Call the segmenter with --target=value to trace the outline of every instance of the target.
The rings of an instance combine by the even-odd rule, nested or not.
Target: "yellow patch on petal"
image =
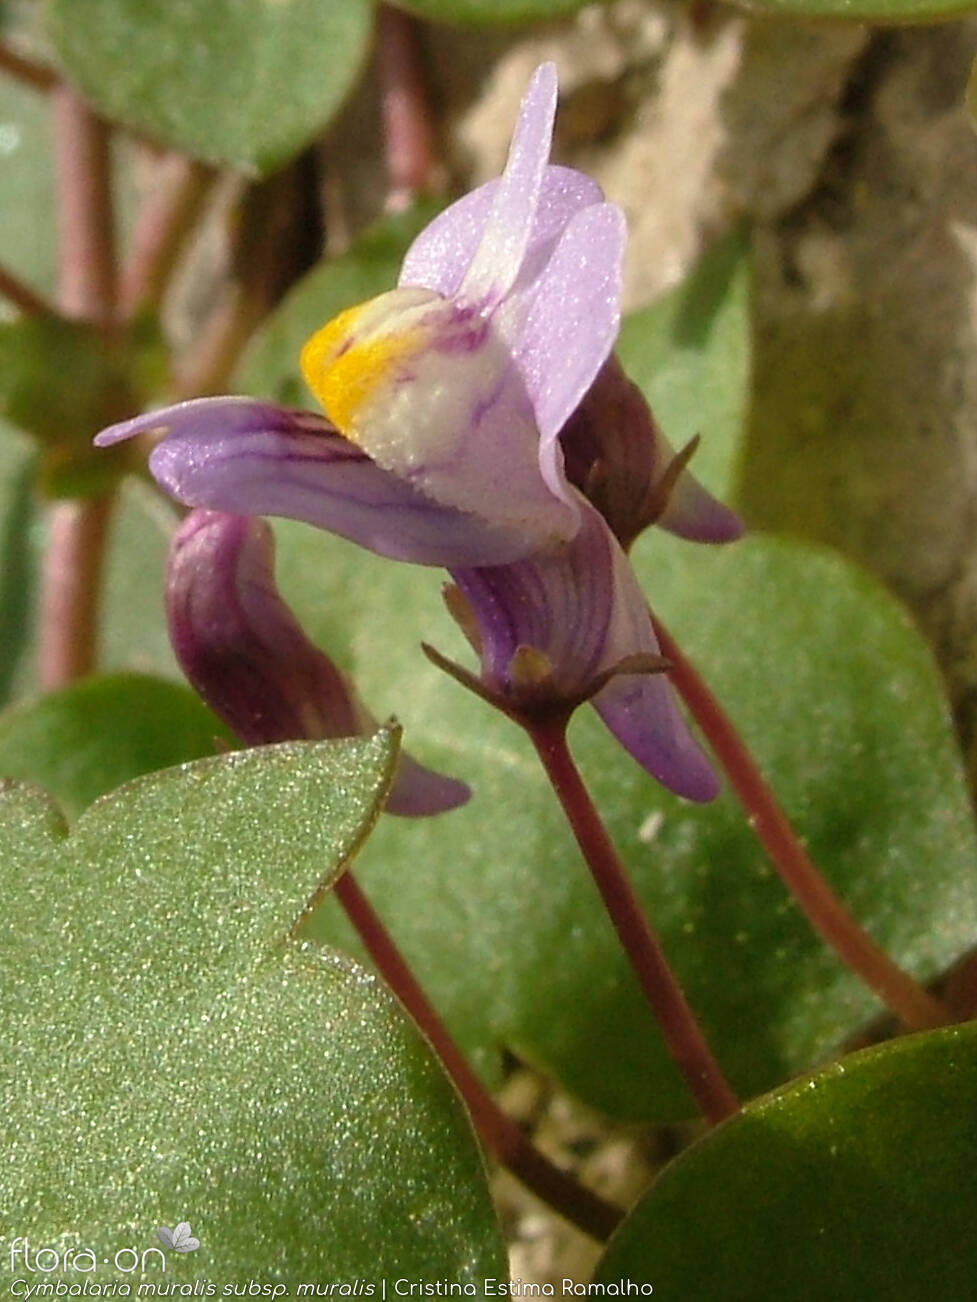
[[[410,484],[438,505],[469,513],[527,539],[526,553],[538,544],[571,538],[579,525],[575,507],[549,488],[540,471],[538,431],[530,398],[506,342],[487,319],[426,288],[400,287],[340,314],[308,339],[300,358],[303,376],[335,427],[381,469]]]
[[[359,442],[359,415],[379,388],[395,379],[399,363],[425,346],[428,332],[404,310],[413,304],[398,304],[401,314],[409,316],[406,323],[391,322],[387,311],[378,310],[382,302],[393,296],[385,295],[342,312],[309,338],[301,351],[300,364],[303,376],[328,416],[344,436],[354,442]],[[432,295],[422,290],[425,306]]]

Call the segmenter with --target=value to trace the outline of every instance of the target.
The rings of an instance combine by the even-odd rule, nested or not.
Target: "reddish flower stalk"
[[[70,88],[59,86],[52,95],[59,225],[59,306],[64,315],[89,322],[109,335],[113,329],[115,302],[115,254],[107,127]],[[91,671],[95,662],[98,601],[111,499],[104,498],[57,502],[49,509],[47,546],[42,569],[38,660],[38,675],[41,686],[51,690]]]
[[[431,1044],[466,1105],[476,1131],[486,1149],[539,1198],[588,1235],[601,1242],[607,1239],[623,1218],[621,1210],[578,1183],[537,1150],[515,1122],[506,1116],[475,1074],[443,1024],[411,970],[350,872],[345,872],[332,889],[382,976]]]
[[[159,161],[157,186],[140,211],[133,231],[128,258],[122,270],[119,289],[119,306],[124,315],[130,317],[140,310],[156,307],[161,300],[170,275],[216,176],[212,168],[172,152]]]
[[[115,238],[112,203],[108,127],[72,89],[59,85],[52,97],[59,228],[59,302],[65,315],[88,321],[106,330],[112,324],[115,305],[116,281]]]
[[[669,677],[711,746],[749,820],[750,825],[781,878],[816,931],[911,1031],[944,1026],[953,1020],[949,1011],[905,972],[866,933],[833,892],[804,849],[740,735],[705,682],[658,619],[652,621],[663,653],[672,666]]]
[[[91,672],[95,663],[97,643],[97,600],[111,506],[109,497],[84,500],[64,500],[52,504],[48,511],[47,543],[42,565],[39,623],[40,631],[37,664],[38,685],[43,691],[59,688]]]
[[[25,315],[49,315],[53,309],[42,296],[0,264],[0,295],[12,303]]]
[[[0,42],[0,69],[24,83],[42,91],[50,91],[56,84],[56,76],[50,68],[17,52],[4,42]]]
[[[568,751],[565,718],[551,721],[523,722],[563,809],[623,947],[658,1022],[670,1054],[705,1117],[714,1125],[738,1111],[739,1104],[711,1051],[632,888],[619,857]]]
[[[435,136],[418,41],[419,24],[416,19],[398,9],[381,4],[378,13],[378,59],[386,160],[390,188],[386,202],[387,211],[400,212],[418,195],[429,191],[436,186],[439,172],[436,157]]]

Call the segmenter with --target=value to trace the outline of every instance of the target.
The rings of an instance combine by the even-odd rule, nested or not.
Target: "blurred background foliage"
[[[719,689],[827,877],[890,952],[922,979],[939,979],[972,949],[977,929],[972,808],[977,761],[977,159],[968,87],[977,36],[975,20],[944,21],[965,7],[926,0],[787,0],[754,10],[666,0],[411,0],[412,21],[368,1],[9,0],[0,4],[0,263],[41,305],[0,316],[0,644],[0,769],[44,784],[71,815],[130,776],[214,751],[217,726],[183,689],[165,637],[159,582],[174,511],[141,476],[137,455],[92,456],[89,439],[102,424],[180,394],[233,390],[306,404],[295,356],[304,337],[332,313],[392,285],[408,242],[446,198],[499,172],[521,93],[535,64],[554,57],[562,83],[555,158],[593,174],[630,219],[621,354],[676,446],[701,433],[698,472],[742,511],[755,537],[719,555],[647,536],[635,558],[650,598]],[[468,779],[479,794],[469,809],[423,825],[384,820],[360,857],[365,882],[459,1038],[494,1084],[512,1051],[597,1108],[626,1119],[675,1121],[690,1105],[669,1064],[521,738],[431,669],[416,648],[421,638],[463,656],[438,600],[438,575],[389,565],[296,526],[278,528],[281,583],[305,625],[357,679],[373,709],[404,721],[411,751]],[[657,790],[585,718],[572,740],[693,1003],[736,1086],[751,1095],[825,1061],[871,1026],[879,1006],[818,942],[774,878],[730,797],[695,811]],[[144,215],[179,184],[195,223],[163,292],[133,296],[115,333],[58,314],[57,203],[49,102],[51,73],[68,77],[114,124],[113,176],[123,268],[136,259]],[[97,678],[38,698],[35,659],[52,500],[103,493],[118,482],[107,550]],[[870,1061],[864,1075],[923,1111],[961,1106],[939,1092],[933,1062],[960,1061],[966,1083],[977,1059],[972,1036]],[[410,31],[409,87],[423,90],[428,131],[419,174],[399,174],[390,142],[390,48]],[[819,1085],[812,1096],[796,1090],[743,1122],[814,1133],[833,1124],[854,1144],[865,1104]],[[667,1239],[709,1180],[739,1164],[736,1134],[643,1210]],[[602,1270],[639,1269],[644,1249],[623,1237]],[[311,932],[344,948],[354,943],[326,907]],[[893,1275],[891,1239],[875,1247],[877,1296]],[[788,1200],[802,1188],[781,1172],[792,1138],[767,1155]],[[959,1167],[919,1168],[926,1189]],[[973,1134],[961,1121],[953,1153],[967,1152]],[[766,1247],[745,1240],[743,1274]]]

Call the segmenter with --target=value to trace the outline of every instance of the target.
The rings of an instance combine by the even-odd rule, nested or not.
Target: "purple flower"
[[[172,644],[185,675],[204,700],[245,744],[258,745],[296,739],[321,739],[373,734],[378,726],[336,666],[309,642],[275,588],[273,571],[274,545],[270,528],[257,518],[199,509],[189,515],[175,535],[169,552],[166,583],[166,608]],[[464,784],[429,771],[402,752],[386,808],[389,812],[417,816],[442,812],[464,803],[471,793]]]
[[[419,236],[405,258],[397,289],[335,317],[309,340],[302,352],[302,371],[329,419],[240,398],[202,398],[103,431],[101,445],[154,429],[166,432],[149,460],[157,480],[181,502],[239,513],[281,515],[311,522],[391,558],[448,567],[478,629],[484,683],[499,696],[522,701],[531,687],[557,701],[589,696],[608,727],[640,764],[676,792],[697,800],[712,797],[717,784],[687,731],[664,677],[632,671],[658,652],[643,596],[614,532],[596,507],[623,498],[631,503],[619,528],[624,544],[655,517],[686,536],[719,541],[739,531],[735,518],[697,486],[657,433],[641,399],[609,358],[619,325],[620,266],[625,242],[624,216],[584,174],[547,163],[557,94],[554,66],[542,65],[526,93],[504,174],[443,211]]]

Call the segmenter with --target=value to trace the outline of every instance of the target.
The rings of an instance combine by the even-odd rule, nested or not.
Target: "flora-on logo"
[[[194,1251],[200,1247],[200,1241],[191,1235],[191,1228],[189,1222],[180,1222],[173,1231],[165,1226],[158,1227],[157,1233],[160,1240],[166,1248],[181,1253],[186,1253]]]

